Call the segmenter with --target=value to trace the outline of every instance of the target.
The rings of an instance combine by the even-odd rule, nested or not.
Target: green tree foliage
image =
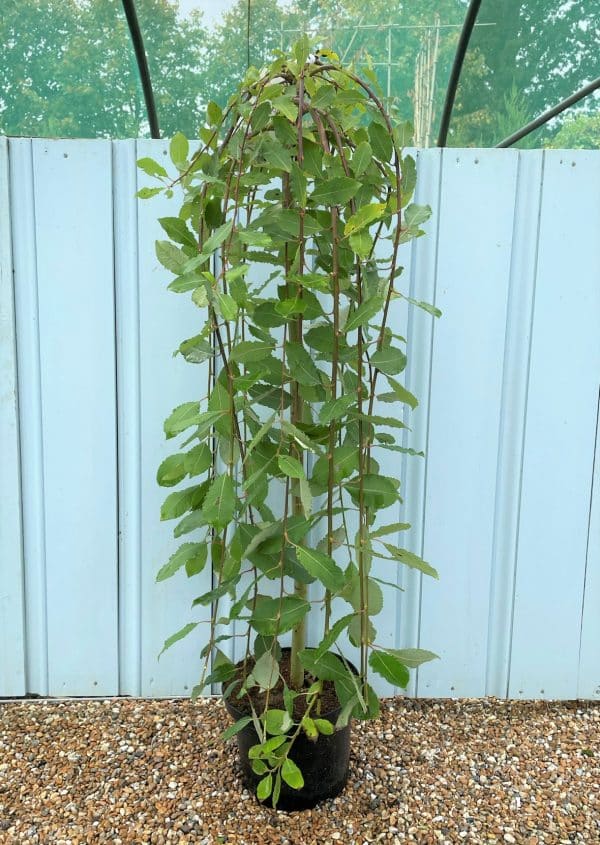
[[[119,0],[31,0],[25,4],[18,0],[5,0],[0,17],[0,42],[3,46],[3,58],[0,64],[0,134],[76,137],[134,137],[147,133],[147,120],[127,24]],[[138,11],[143,27],[163,133],[170,135],[180,129],[196,135],[198,124],[198,92],[201,88],[201,69],[205,34],[198,15],[185,22],[177,17],[178,3],[171,0],[138,0]]]
[[[600,23],[597,0],[580,0],[576,2],[560,0],[484,0],[468,53],[458,92],[449,143],[457,146],[468,145],[492,146],[525,123],[577,90],[597,74],[597,54],[600,37]],[[514,87],[520,96],[517,110],[514,101],[508,102],[504,99]],[[551,130],[536,135],[536,146],[540,146],[551,134]],[[499,115],[502,122],[501,132],[497,121]]]

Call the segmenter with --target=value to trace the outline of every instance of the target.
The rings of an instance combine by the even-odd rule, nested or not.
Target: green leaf
[[[208,445],[204,443],[196,446],[191,449],[183,455],[184,466],[186,473],[193,477],[206,471],[212,465],[212,453]]]
[[[422,649],[386,649],[384,650],[398,659],[402,663],[409,668],[415,668],[427,662],[435,659],[439,659],[438,655],[430,651]]]
[[[409,567],[417,570],[436,579],[439,579],[439,575],[436,569],[417,555],[404,549],[400,549],[388,543],[381,542],[393,558]]]
[[[406,523],[394,523],[379,528],[369,533],[370,538],[373,539],[383,536],[399,532],[411,528],[410,524]]]
[[[277,662],[270,651],[265,651],[262,655],[256,662],[252,670],[252,676],[261,689],[265,690],[273,688],[277,683],[279,679],[279,667]]]
[[[195,248],[197,245],[195,237],[188,228],[184,220],[177,217],[164,217],[157,220],[165,232],[172,241]]]
[[[185,273],[186,268],[189,258],[183,251],[170,241],[165,241],[157,240],[155,246],[156,256],[161,264],[168,270],[177,275],[181,275]]]
[[[209,101],[206,108],[207,118],[209,125],[214,127],[220,123],[222,118],[222,111],[220,107],[217,103],[213,101]]]
[[[186,475],[187,471],[184,466],[184,460],[183,456],[179,454],[175,454],[168,457],[163,460],[160,465],[157,472],[157,481],[160,486],[169,487],[174,486],[180,482]]]
[[[383,297],[378,296],[374,296],[369,299],[360,305],[349,315],[344,328],[344,332],[348,332],[352,331],[360,326],[367,324],[381,309],[384,301]]]
[[[188,402],[176,407],[168,418],[164,421],[164,431],[168,439],[183,431],[193,425],[198,423],[199,417],[199,402]]]
[[[228,238],[231,233],[233,225],[233,221],[228,221],[216,229],[202,244],[202,254],[208,256],[215,250]]]
[[[221,733],[220,738],[221,740],[226,741],[233,737],[254,720],[252,716],[244,716],[237,721]]]
[[[433,305],[429,303],[422,301],[417,300],[407,296],[403,296],[403,298],[413,305],[418,307],[435,317],[440,317],[442,313],[440,309]]]
[[[175,643],[188,635],[200,623],[195,622],[193,623],[188,623],[182,628],[174,634],[167,638],[165,641],[162,649],[158,656],[159,657],[169,648]]]
[[[260,362],[271,353],[274,347],[274,342],[261,341],[242,341],[237,343],[233,348],[230,356],[230,360],[235,362],[244,364],[254,362]]]
[[[378,123],[373,122],[368,127],[368,133],[373,151],[376,157],[385,162],[389,161],[392,155],[393,149],[393,141],[386,127]]]
[[[350,247],[360,258],[365,259],[370,255],[373,247],[373,239],[367,229],[363,229],[349,236]]]
[[[406,355],[400,350],[394,347],[388,346],[378,350],[370,356],[370,363],[379,370],[388,375],[395,375],[403,371],[406,366]]]
[[[310,40],[305,32],[299,40],[294,44],[293,48],[294,56],[299,66],[304,65],[310,53]]]
[[[219,529],[226,527],[232,520],[235,509],[236,500],[232,480],[228,474],[222,474],[215,479],[209,489],[204,502],[202,513],[205,522]]]
[[[301,564],[312,576],[316,578],[330,591],[336,592],[344,586],[345,578],[343,571],[328,555],[318,551],[297,546],[296,549],[298,559]]]
[[[309,482],[306,477],[301,477],[299,480],[299,490],[301,503],[305,517],[309,518],[312,508],[312,495]]]
[[[234,299],[228,294],[222,293],[221,291],[217,291],[215,295],[215,307],[218,312],[225,321],[235,320],[238,312],[238,306]]]
[[[264,800],[268,798],[271,794],[272,790],[272,774],[268,773],[265,777],[260,780],[257,786],[256,793],[258,800]]]
[[[292,122],[296,122],[298,115],[298,105],[294,103],[291,97],[286,95],[283,95],[275,98],[271,101],[274,108]]]
[[[189,272],[178,276],[167,286],[170,291],[177,293],[182,293],[197,290],[202,283],[202,278],[195,272]]]
[[[343,395],[333,400],[330,400],[324,403],[319,413],[319,419],[321,423],[326,424],[345,415],[350,407],[357,402],[357,395],[354,391]]]
[[[310,609],[310,603],[296,596],[286,596],[281,599],[264,597],[258,598],[250,623],[258,633],[273,636],[284,633],[293,628],[299,623]]]
[[[180,491],[176,491],[167,496],[161,508],[161,520],[167,520],[179,517],[189,510],[193,510],[200,502],[202,495],[202,490],[201,486],[192,486]]]
[[[251,454],[254,449],[263,439],[272,427],[277,417],[277,412],[274,412],[263,424],[253,437],[247,446],[246,451],[246,458]]]
[[[153,197],[162,192],[164,188],[156,187],[153,188],[149,187],[142,187],[136,194],[137,197],[143,199],[148,199]]]
[[[170,558],[168,562],[161,568],[156,577],[157,582],[163,581],[175,574],[179,569],[188,564],[188,561],[194,561],[191,565],[204,567],[207,557],[207,547],[206,543],[184,543]],[[196,570],[201,572],[201,569]]]
[[[281,774],[284,781],[291,787],[298,790],[304,786],[304,780],[301,772],[297,765],[288,757],[284,761],[283,765],[281,769]]]
[[[269,709],[264,714],[264,720],[265,728],[268,734],[278,736],[287,733],[292,726],[293,722],[286,710],[276,709]]]
[[[137,166],[147,174],[151,176],[162,177],[169,177],[164,167],[154,160],[148,157],[137,159]]]
[[[328,652],[339,637],[344,629],[348,626],[355,615],[353,612],[352,614],[348,614],[336,621],[330,630],[325,636],[314,651],[313,656],[315,660],[319,660],[324,654]]]
[[[312,385],[321,385],[321,380],[320,373],[306,349],[301,344],[290,341],[286,341],[285,348],[288,367],[292,378],[301,384],[309,386]]]
[[[277,169],[290,173],[292,169],[292,160],[290,155],[284,147],[276,139],[271,139],[263,142],[261,149],[261,153],[270,165]]]
[[[171,159],[175,165],[180,165],[186,162],[189,151],[189,143],[184,134],[178,131],[171,140],[170,145],[170,155]]]
[[[316,718],[314,722],[320,734],[327,735],[332,735],[334,732],[334,725],[326,719]]]
[[[405,688],[409,682],[410,676],[408,669],[394,655],[381,651],[374,651],[370,653],[369,664],[374,671],[393,685]]]
[[[366,506],[375,509],[387,507],[397,501],[399,497],[398,492],[393,480],[384,476],[367,473],[363,475],[363,490],[364,502]],[[360,479],[356,477],[345,483],[345,487],[354,501],[358,503],[360,499]]]
[[[432,211],[430,205],[421,205],[411,204],[406,208],[404,213],[405,217],[405,223],[407,227],[412,228],[417,226],[427,221],[431,216]]]
[[[385,215],[386,211],[386,203],[373,203],[361,207],[356,213],[349,218],[345,225],[344,234],[347,236],[351,235],[368,226]]]
[[[351,166],[355,176],[360,176],[367,168],[371,162],[373,154],[372,146],[366,141],[362,141],[356,148],[352,157]]]
[[[393,399],[409,405],[414,410],[418,405],[418,399],[402,385],[390,376],[388,374],[387,379],[392,388],[393,394],[384,394],[378,397],[381,401],[387,401],[386,397],[392,396]]]
[[[299,460],[290,456],[280,455],[278,458],[279,469],[287,476],[297,479],[305,478],[305,472],[303,466]]]
[[[310,197],[311,201],[316,204],[325,206],[344,205],[355,196],[361,186],[360,182],[349,177],[341,176],[322,181],[317,182],[314,190]]]

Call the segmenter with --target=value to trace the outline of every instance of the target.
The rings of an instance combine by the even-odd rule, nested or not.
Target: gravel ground
[[[78,844],[98,843],[150,845],[168,843],[267,845],[356,845],[379,842],[455,845],[459,843],[595,843],[600,843],[600,705],[593,704],[496,701],[492,700],[418,701],[401,699],[384,701],[379,721],[354,726],[350,778],[344,795],[309,812],[286,814],[262,808],[241,787],[234,739],[225,745],[218,738],[228,719],[220,700],[186,701],[95,700],[0,703],[0,843]]]

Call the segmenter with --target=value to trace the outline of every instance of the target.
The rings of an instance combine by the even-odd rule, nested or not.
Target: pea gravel
[[[0,704],[0,842],[75,845],[90,843],[161,845],[168,843],[267,845],[361,845],[373,842],[436,844],[479,843],[524,844],[600,843],[600,704],[507,702],[492,699],[440,701],[397,699],[383,701],[381,718],[372,723],[354,724],[350,777],[345,793],[309,812],[289,814],[261,808],[240,784],[235,739],[224,745],[218,736],[229,720],[219,699],[146,701],[132,699],[11,702]]]

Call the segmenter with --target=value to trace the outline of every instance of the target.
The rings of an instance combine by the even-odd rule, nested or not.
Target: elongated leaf
[[[344,630],[348,626],[355,615],[353,612],[352,614],[348,614],[336,621],[329,631],[325,636],[313,653],[314,660],[319,660],[324,654],[328,652]]]
[[[305,476],[300,478],[298,483],[299,485],[300,498],[304,514],[307,519],[310,515],[312,510],[312,495],[310,485],[308,480]]]
[[[333,400],[324,403],[319,413],[319,419],[322,424],[327,424],[347,413],[348,409],[357,402],[357,396],[356,392],[349,392]]]
[[[209,524],[217,528],[223,528],[231,522],[235,509],[235,496],[232,479],[228,474],[222,474],[214,480],[206,496],[203,507],[202,512],[204,520]]]
[[[284,781],[291,787],[298,790],[304,786],[304,778],[298,766],[288,757],[284,761],[281,770],[281,774]]]
[[[439,579],[439,575],[436,569],[417,555],[404,549],[399,548],[390,544],[381,541],[384,546],[393,558],[411,568],[413,568],[436,579]]]
[[[410,228],[417,226],[427,221],[431,216],[432,211],[430,205],[422,205],[410,204],[405,210],[405,224]]]
[[[435,659],[439,659],[439,656],[433,652],[422,649],[386,649],[384,650],[398,659],[402,663],[409,668],[416,668],[424,663]]]
[[[385,215],[387,206],[383,203],[374,203],[362,207],[353,215],[347,221],[344,228],[344,234],[348,236],[368,226]]]
[[[355,176],[360,176],[367,168],[371,162],[373,154],[372,146],[366,141],[362,141],[356,148],[352,157],[351,166]]]
[[[185,470],[191,478],[204,472],[211,466],[212,460],[212,453],[208,445],[204,443],[196,446],[191,449],[182,456]]]
[[[286,596],[280,600],[276,598],[259,597],[249,624],[259,633],[272,636],[284,633],[297,625],[310,609],[310,603],[296,596]]]
[[[381,160],[385,162],[389,161],[392,155],[393,147],[392,139],[386,128],[382,125],[378,123],[372,122],[368,127],[369,137],[374,154]]]
[[[170,239],[175,242],[195,248],[196,246],[196,240],[194,236],[188,228],[184,220],[177,217],[164,217],[157,220]]]
[[[165,580],[170,577],[181,568],[187,565],[192,560],[197,572],[201,571],[206,562],[207,556],[207,545],[204,543],[184,543],[170,558],[168,562],[161,568],[156,577],[157,582]]]
[[[276,736],[286,734],[292,726],[293,722],[286,710],[282,710],[277,708],[273,708],[266,711],[264,715],[264,720],[265,728],[268,734]]]
[[[261,153],[270,165],[275,168],[290,173],[292,169],[292,160],[288,151],[275,139],[262,142]]]
[[[170,494],[165,500],[161,508],[161,520],[167,520],[179,517],[189,510],[192,510],[199,505],[203,495],[202,487],[198,485],[190,487],[180,491],[176,491]]]
[[[244,364],[254,362],[259,362],[272,353],[275,344],[272,342],[261,340],[259,341],[241,341],[234,346],[231,353],[230,360]]]
[[[150,157],[144,157],[137,160],[137,166],[147,174],[152,176],[161,177],[167,177],[168,175],[164,167]]]
[[[175,454],[164,459],[160,465],[157,472],[157,481],[160,486],[169,487],[174,486],[180,482],[186,475],[187,471],[184,466],[184,459],[183,455]]]
[[[321,384],[321,379],[319,371],[306,349],[298,343],[286,341],[285,348],[288,367],[293,378],[301,384],[309,386]]]
[[[359,305],[349,316],[344,327],[344,331],[348,332],[352,331],[360,326],[367,324],[382,308],[383,304],[383,297],[378,296],[374,296],[368,300]]]
[[[231,220],[218,227],[202,244],[202,254],[208,256],[224,242],[228,238],[231,233],[233,224]]]
[[[272,427],[274,422],[277,417],[277,412],[274,412],[263,424],[251,440],[246,449],[246,458],[250,455],[256,446],[261,442]]]
[[[159,657],[169,648],[175,643],[187,636],[190,632],[196,628],[199,623],[197,621],[192,623],[188,623],[182,628],[174,634],[167,638],[165,641],[162,649],[158,656]]]
[[[155,245],[156,255],[160,263],[168,270],[177,275],[181,275],[185,273],[187,264],[189,260],[188,256],[178,247],[170,241],[157,240]]]
[[[277,662],[270,651],[265,651],[257,661],[252,669],[252,676],[261,689],[265,690],[273,688],[277,683],[279,679],[279,667]]]
[[[254,720],[252,716],[244,716],[237,721],[232,725],[222,732],[220,736],[221,740],[226,741],[232,738]]]
[[[343,571],[335,562],[332,558],[325,554],[309,548],[296,547],[296,550],[298,559],[301,564],[311,575],[319,580],[329,591],[336,592],[344,586],[345,578]]]
[[[399,497],[396,485],[392,479],[384,476],[366,473],[363,477],[363,493],[365,505],[375,509],[379,509],[390,505],[397,501]],[[355,502],[358,503],[360,495],[360,479],[357,477],[345,483],[346,488]]]
[[[256,795],[259,801],[265,800],[271,795],[273,783],[272,776],[273,774],[269,773],[259,781],[256,790]]]
[[[394,523],[379,528],[373,531],[371,531],[369,535],[371,539],[374,539],[383,536],[397,533],[397,532],[409,529],[411,525],[407,523]]]
[[[377,397],[382,401],[399,401],[410,406],[414,410],[418,405],[418,399],[408,390],[402,385],[390,376],[388,374],[387,379],[392,389],[392,393],[381,395]]]
[[[177,406],[165,421],[164,426],[164,431],[168,439],[192,426],[197,423],[200,418],[199,411],[199,402],[187,402]]]
[[[369,657],[369,664],[373,670],[385,679],[394,685],[405,688],[410,680],[410,675],[407,667],[400,662],[395,656],[389,653],[381,651],[372,651]]]
[[[170,155],[171,159],[176,166],[185,163],[189,153],[189,143],[184,134],[178,131],[171,140],[170,145]]]
[[[314,190],[310,197],[311,201],[318,205],[332,206],[337,205],[344,205],[352,198],[356,195],[361,186],[360,181],[344,176],[342,177],[335,177],[322,182],[317,182]]]
[[[279,469],[287,476],[297,479],[305,478],[305,472],[303,466],[297,459],[290,456],[280,455],[278,459]]]
[[[372,365],[386,374],[395,375],[403,371],[406,366],[406,355],[399,349],[389,346],[381,349],[377,351],[370,356],[370,361]]]

